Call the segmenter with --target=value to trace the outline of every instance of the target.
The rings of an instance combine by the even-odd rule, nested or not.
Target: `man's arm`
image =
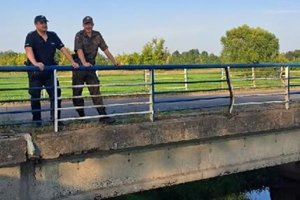
[[[116,61],[114,57],[109,50],[107,45],[104,39],[100,33],[99,33],[98,37],[99,36],[98,40],[99,38],[99,44],[98,44],[100,49],[104,52],[106,56],[113,64],[113,65],[118,66],[120,66],[120,64]]]
[[[87,67],[91,67],[92,65],[91,63],[87,62],[85,56],[84,57],[83,47],[82,34],[81,36],[80,32],[76,34],[74,42],[74,49],[78,56],[78,57],[80,60],[83,66]]]
[[[90,67],[93,65],[88,62],[86,60],[82,49],[78,49],[77,52],[77,54],[82,64],[86,67]]]
[[[29,60],[33,65],[37,67],[42,71],[43,71],[45,66],[44,65],[43,63],[39,62],[36,61],[32,48],[33,47],[28,47],[30,46],[26,47],[25,48],[26,55]]]
[[[120,64],[116,61],[114,57],[111,53],[107,47],[104,51],[104,52],[107,57],[113,64],[113,65],[118,66],[120,66]]]
[[[63,46],[60,50],[68,60],[74,68],[78,68],[79,66],[79,64],[74,61],[68,50],[64,47]]]

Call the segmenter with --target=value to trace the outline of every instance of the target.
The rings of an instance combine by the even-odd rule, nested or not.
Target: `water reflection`
[[[264,169],[260,170],[237,174],[201,181],[164,188],[159,189],[115,198],[112,200],[300,200],[300,169],[299,164],[293,164],[288,167],[280,167]],[[292,170],[290,166],[298,166]]]
[[[267,188],[263,190],[259,190],[248,192],[246,194],[246,199],[253,200],[271,200],[270,192],[269,188]]]
[[[300,179],[297,181],[295,181],[291,180],[283,182],[278,185],[273,186],[270,188],[270,192],[271,200],[300,200]]]

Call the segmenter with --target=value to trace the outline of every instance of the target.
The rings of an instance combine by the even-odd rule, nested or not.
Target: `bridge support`
[[[82,200],[98,198],[99,199],[109,197],[178,184],[239,172],[298,161],[300,160],[300,136],[298,128],[297,130],[290,130],[262,133],[240,136],[233,136],[209,139],[190,142],[182,142],[165,145],[141,148],[135,148],[122,151],[118,151],[107,153],[92,153],[82,156],[68,157],[45,161],[39,164],[28,163],[22,166],[20,174],[16,168],[4,168],[0,169],[0,174],[2,174],[0,181],[5,180],[0,185],[7,185],[3,188],[9,189],[10,184],[17,183],[17,179],[9,179],[5,176],[5,172],[15,169],[15,176],[21,176],[21,186],[19,197],[26,197],[26,200],[49,199],[63,199]]]
[[[50,199],[89,199],[111,197],[134,192],[194,181],[239,172],[300,161],[300,111],[297,105],[287,110],[282,105],[280,109],[270,109],[250,110],[233,115],[223,115],[219,113],[161,120],[139,124],[132,124],[90,128],[86,129],[66,131],[60,134],[50,133],[36,135],[30,139],[34,143],[35,151],[28,147],[29,142],[20,136],[0,138],[0,199],[19,199],[23,200]],[[39,160],[29,161],[30,158],[42,158]],[[34,152],[34,156],[30,157]]]

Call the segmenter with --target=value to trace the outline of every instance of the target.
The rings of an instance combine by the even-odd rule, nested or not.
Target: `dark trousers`
[[[41,101],[40,103],[41,93],[42,87],[47,87],[47,89],[46,90],[49,96],[50,100],[50,106],[51,110],[50,115],[52,121],[54,118],[54,84],[53,75],[52,73],[38,72],[30,72],[29,74],[28,72],[29,82],[29,93],[31,96],[31,104],[33,119],[33,121],[40,121],[41,119]],[[61,95],[61,91],[58,87],[57,92],[58,97],[62,96]],[[61,108],[61,100],[58,100],[58,108]],[[60,118],[60,110],[58,113],[58,118]],[[57,79],[57,84],[59,87],[59,83]]]
[[[73,71],[73,76],[72,78],[73,86],[80,85],[84,85],[85,83],[88,85],[99,85],[99,81],[95,71]],[[90,95],[100,95],[100,90],[99,86],[89,86],[88,89],[90,93]],[[73,98],[73,103],[75,107],[83,107],[84,105],[84,99],[82,98]],[[82,95],[83,87],[77,87],[73,88],[73,97],[77,97]],[[92,98],[94,105],[103,105],[103,100],[101,96],[96,96],[98,97],[92,97]],[[101,107],[97,108],[99,115],[106,115],[106,112],[104,107]],[[84,109],[82,108],[80,109],[76,109],[80,117],[81,117],[85,116]]]

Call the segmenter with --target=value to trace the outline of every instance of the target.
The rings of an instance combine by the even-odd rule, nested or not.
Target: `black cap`
[[[35,17],[34,22],[34,23],[41,22],[48,22],[48,21],[45,16],[41,15],[39,15]]]
[[[87,16],[83,18],[83,24],[89,23],[93,23],[93,18],[89,16]]]

